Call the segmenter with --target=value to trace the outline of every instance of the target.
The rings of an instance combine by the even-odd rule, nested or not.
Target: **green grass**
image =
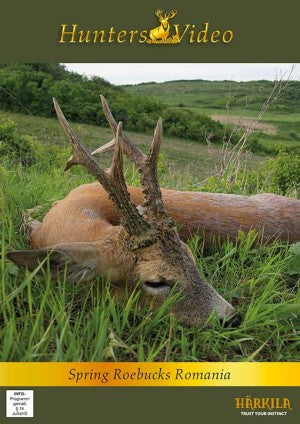
[[[267,246],[260,246],[255,243],[256,235],[251,232],[246,238],[242,233],[236,243],[230,242],[220,245],[217,241],[206,252],[196,236],[191,239],[189,244],[195,256],[200,273],[211,283],[222,296],[236,307],[244,320],[239,328],[226,328],[212,316],[206,326],[197,328],[188,328],[181,325],[170,312],[170,305],[166,304],[156,311],[139,308],[138,302],[139,292],[128,293],[125,305],[119,305],[111,294],[109,281],[104,281],[101,276],[90,283],[80,284],[67,284],[64,280],[54,284],[47,272],[40,276],[36,270],[31,273],[18,268],[5,259],[5,250],[27,248],[27,235],[21,223],[22,213],[28,208],[41,204],[43,208],[38,213],[37,218],[41,218],[54,201],[65,196],[73,187],[92,180],[83,169],[75,168],[66,173],[62,173],[63,159],[68,157],[69,149],[64,149],[63,154],[49,165],[47,157],[36,165],[26,169],[5,161],[0,168],[0,220],[1,248],[0,271],[0,361],[218,361],[299,361],[300,333],[300,298],[298,292],[299,281],[295,270],[295,256],[289,245],[277,242]],[[202,179],[210,172],[220,152],[216,148],[210,160],[207,147],[194,143],[168,139],[164,141],[162,164],[160,169],[161,185],[176,188],[200,188]],[[51,153],[52,145],[67,146],[63,136],[59,131],[56,120],[9,114],[17,123],[21,133],[28,133],[36,136],[45,143]],[[111,139],[110,130],[86,125],[75,125],[89,146],[95,147]],[[128,184],[137,184],[137,172],[127,165],[126,177]],[[148,144],[149,136],[131,134],[140,147],[145,148]],[[256,165],[260,158],[255,156],[251,165]]]
[[[181,189],[193,188],[206,178],[211,175],[221,158],[221,150],[219,146],[212,146],[209,150],[207,146],[198,142],[173,138],[164,137],[161,149],[165,166],[172,177],[170,183],[170,178],[165,178],[161,174],[161,183],[163,187],[169,187]],[[52,146],[63,148],[68,151],[69,147],[56,119],[38,117],[27,115],[12,113],[0,110],[0,122],[9,119],[13,120],[17,125],[20,135],[24,135],[29,134],[35,137],[48,147],[51,154]],[[72,123],[72,125],[81,137],[85,144],[92,150],[110,141],[112,137],[110,129],[92,125]],[[147,134],[127,132],[128,135],[140,149],[146,152],[151,142],[152,136]],[[256,167],[265,156],[254,154],[249,157],[249,166]],[[62,178],[66,178],[66,174],[61,173]],[[107,159],[103,162],[108,164]],[[177,167],[179,162],[180,168]]]

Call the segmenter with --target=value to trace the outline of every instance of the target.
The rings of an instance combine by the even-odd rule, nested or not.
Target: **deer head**
[[[106,191],[117,209],[121,222],[120,226],[112,226],[107,235],[98,243],[78,243],[71,246],[55,246],[50,249],[24,252],[18,256],[18,252],[10,252],[9,258],[32,269],[46,254],[51,254],[51,263],[55,272],[63,270],[66,264],[70,271],[65,274],[70,280],[89,280],[94,276],[103,272],[103,264],[114,270],[114,280],[121,291],[130,291],[137,287],[141,290],[141,301],[158,306],[165,302],[171,292],[178,293],[179,299],[173,308],[175,315],[187,325],[203,324],[214,309],[221,319],[226,319],[234,314],[234,308],[225,300],[200,276],[189,248],[180,240],[174,222],[165,212],[157,175],[157,165],[162,136],[162,122],[159,117],[155,130],[152,143],[147,155],[141,152],[122,131],[122,124],[115,121],[105,99],[101,96],[103,109],[114,136],[113,140],[95,151],[91,154],[68,123],[55,99],[54,104],[58,119],[72,146],[73,154],[67,162],[65,170],[75,165],[81,165],[96,178]],[[123,173],[123,151],[136,166],[140,173],[144,196],[144,203],[137,207],[131,200],[126,185]],[[107,171],[96,161],[95,156],[114,149],[113,159],[110,167]]]

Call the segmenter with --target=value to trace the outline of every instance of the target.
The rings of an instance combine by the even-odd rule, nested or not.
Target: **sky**
[[[88,76],[99,76],[114,84],[120,85],[125,84],[135,84],[152,81],[159,82],[181,79],[229,80],[238,81],[261,80],[274,80],[277,76],[283,74],[288,75],[293,65],[284,63],[269,63],[265,64],[261,63],[180,63],[170,63],[67,63],[66,66],[69,70]],[[300,80],[300,64],[295,65],[292,75],[292,80]]]

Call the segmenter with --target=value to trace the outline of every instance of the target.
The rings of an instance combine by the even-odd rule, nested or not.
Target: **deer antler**
[[[95,177],[105,189],[116,206],[121,217],[122,223],[127,231],[132,236],[140,236],[139,244],[147,244],[154,238],[150,226],[139,212],[131,200],[125,182],[123,172],[123,148],[122,123],[116,124],[114,142],[114,155],[111,168],[107,171],[100,167],[93,156],[88,151],[75,132],[70,126],[63,114],[55,98],[53,99],[55,110],[59,121],[72,146],[73,152],[73,156],[66,162],[65,170],[68,170],[71,166],[79,164],[85,167],[89,173]]]
[[[120,138],[123,144],[124,152],[132,161],[135,164],[141,175],[141,183],[143,187],[143,191],[145,198],[142,207],[147,221],[162,225],[164,226],[173,227],[174,225],[173,221],[169,218],[165,212],[163,205],[161,192],[159,186],[157,174],[157,165],[162,135],[162,120],[159,118],[155,129],[152,144],[147,155],[143,154],[132,142],[125,134],[121,133]],[[115,136],[114,140],[99,148],[92,152],[93,157],[107,151],[112,150],[115,143],[116,137],[117,124],[112,114],[105,98],[102,95],[100,96],[104,113],[109,124]]]
[[[155,11],[155,15],[159,18],[160,18],[163,16],[161,15],[163,11],[162,9],[158,9]]]
[[[170,19],[174,17],[177,13],[177,12],[176,10],[172,10],[169,14],[165,14],[165,19]]]

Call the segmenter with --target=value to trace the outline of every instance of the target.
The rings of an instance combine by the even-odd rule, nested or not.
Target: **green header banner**
[[[133,0],[118,3],[91,0],[86,3],[67,0],[63,2],[55,0],[42,3],[36,0],[30,0],[24,3],[6,2],[1,5],[0,27],[1,41],[1,62],[53,62],[220,62],[300,62],[300,57],[298,24],[299,26],[299,3],[295,0],[287,0],[283,3],[255,0],[248,2],[236,0],[205,2],[191,1],[183,2],[178,0],[153,2],[144,2]]]

